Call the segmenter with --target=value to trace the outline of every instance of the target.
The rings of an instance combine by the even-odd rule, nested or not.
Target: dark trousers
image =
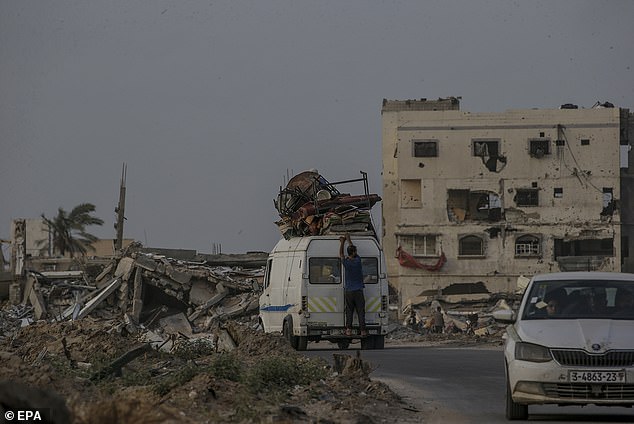
[[[353,318],[353,314],[355,310],[357,313],[360,328],[363,332],[365,329],[365,300],[363,290],[358,290],[356,291],[345,291],[345,302],[346,306],[345,319],[345,324],[346,328],[352,328]]]

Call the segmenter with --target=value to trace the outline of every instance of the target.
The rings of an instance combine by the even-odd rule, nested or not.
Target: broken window
[[[537,158],[541,158],[546,155],[550,154],[550,139],[534,139],[529,141],[529,151],[531,156]]]
[[[422,207],[421,194],[421,179],[402,179],[401,182],[401,208],[418,208]]]
[[[517,189],[516,194],[514,198],[515,203],[519,206],[538,206],[538,189]]]
[[[340,262],[339,258],[309,258],[309,282],[312,284],[336,284],[340,283]]]
[[[412,140],[413,156],[416,157],[438,157],[438,144],[436,140]]]
[[[458,189],[450,189],[448,193],[447,207],[449,220],[453,222],[459,222],[471,220],[476,221],[486,221],[495,222],[502,219],[502,211],[501,200],[497,194],[489,192],[464,190]]]
[[[555,255],[555,259],[561,256],[613,256],[613,238],[608,238],[606,239],[588,239],[572,240],[554,239]]]
[[[601,215],[608,216],[614,214],[615,204],[613,197],[613,189],[604,187],[603,190],[603,207]]]
[[[477,256],[479,257],[484,256],[484,241],[481,237],[473,235],[469,235],[463,237],[459,239],[459,256]]]
[[[439,256],[439,238],[437,235],[427,234],[421,235],[398,235],[398,243],[402,248],[413,256]]]
[[[582,146],[585,146],[590,145],[590,140],[588,139],[581,139],[580,141]]]
[[[272,270],[273,261],[272,259],[268,259],[267,263],[266,268],[264,283],[264,287],[265,289],[269,286],[270,282],[271,268]]]
[[[563,198],[563,188],[556,187],[555,189],[554,187],[554,198]]]
[[[496,172],[500,172],[506,165],[507,159],[500,154],[500,140],[478,140],[472,140],[473,150],[473,155],[481,158],[483,163],[489,171]]]
[[[541,242],[539,237],[532,235],[524,235],[517,238],[515,242],[515,257],[539,256],[541,253]]]

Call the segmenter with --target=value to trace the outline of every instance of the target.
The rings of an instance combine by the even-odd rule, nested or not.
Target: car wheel
[[[337,344],[339,348],[339,349],[344,350],[348,349],[350,342],[347,340],[343,340],[345,341],[338,341]]]
[[[515,403],[513,400],[511,395],[510,384],[507,378],[506,393],[506,418],[509,420],[526,420],[528,417],[528,405]]]

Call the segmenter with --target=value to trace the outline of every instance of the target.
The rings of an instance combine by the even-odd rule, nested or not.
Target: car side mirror
[[[494,319],[499,322],[504,323],[514,323],[516,319],[515,313],[511,310],[507,309],[499,309],[501,310],[497,310],[492,313]]]

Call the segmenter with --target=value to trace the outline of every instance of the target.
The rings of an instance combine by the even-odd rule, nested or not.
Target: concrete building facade
[[[629,142],[634,119],[627,109],[617,108],[608,103],[587,109],[565,104],[559,109],[510,110],[500,113],[472,113],[461,111],[459,97],[434,100],[384,101],[382,109],[383,215],[383,242],[390,282],[398,289],[403,301],[443,290],[453,285],[478,288],[491,292],[516,291],[518,277],[537,273],[577,270],[634,271],[633,251],[634,163]]]

